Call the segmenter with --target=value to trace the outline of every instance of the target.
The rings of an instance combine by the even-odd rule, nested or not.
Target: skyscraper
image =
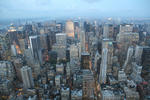
[[[100,83],[106,83],[106,77],[107,67],[107,63],[108,49],[107,48],[103,48],[102,53],[102,58],[100,70],[100,74],[99,79]]]
[[[150,63],[150,47],[146,46],[144,48],[143,46],[142,59],[141,57],[142,62],[141,60],[141,64],[143,67],[142,66],[142,71],[141,76],[145,79],[143,80],[149,81],[150,73],[150,67],[149,69]]]
[[[40,38],[37,36],[31,36],[29,37],[30,41],[30,46],[33,58],[36,60],[39,60],[39,56],[40,48]]]
[[[83,52],[81,55],[81,68],[84,69],[90,69],[90,54],[87,52]]]
[[[73,37],[74,39],[74,23],[70,20],[69,19],[66,23],[65,32],[66,32],[68,37]]]
[[[113,38],[114,28],[112,24],[105,24],[104,26],[103,33],[103,37],[106,38]]]
[[[57,52],[57,55],[58,59],[66,59],[66,34],[64,33],[59,33],[57,34],[56,35],[56,42],[53,46],[52,49]]]
[[[85,32],[83,31],[80,32],[80,36],[81,48],[81,52],[84,52],[85,50]]]
[[[83,90],[82,95],[83,95],[82,100],[94,100],[94,79],[93,72],[88,69],[84,69],[83,72],[83,83],[82,92]]]
[[[21,74],[24,86],[25,89],[32,88],[34,87],[34,84],[32,76],[32,72],[31,68],[27,66],[23,66],[21,69]]]
[[[112,64],[113,60],[112,62],[113,53],[114,49],[113,42],[111,39],[105,39],[107,38],[103,39],[102,44],[102,48],[107,48],[108,49],[107,60],[107,69],[106,69],[108,73],[111,73],[112,71]]]

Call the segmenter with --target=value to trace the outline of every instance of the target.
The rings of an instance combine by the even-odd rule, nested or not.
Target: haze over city
[[[150,5],[149,7],[150,1],[148,0],[1,0],[0,3],[0,12],[1,16],[0,17],[2,19],[20,18],[43,17],[76,17],[80,16],[93,17],[150,17],[150,12],[149,14]]]

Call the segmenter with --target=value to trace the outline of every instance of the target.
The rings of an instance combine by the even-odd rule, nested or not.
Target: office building
[[[62,64],[56,64],[56,73],[59,74],[63,75],[64,73],[64,65]]]
[[[82,100],[82,90],[75,89],[71,91],[71,100]]]
[[[108,63],[107,59],[108,53],[108,49],[107,48],[103,48],[102,53],[102,58],[101,62],[100,69],[99,82],[102,83],[106,83],[106,79],[107,69],[107,61]]]
[[[131,65],[133,54],[133,47],[129,47],[128,49],[127,56],[125,62],[123,66],[123,69],[125,69],[125,73],[127,74],[131,74],[132,69]]]
[[[83,99],[81,100],[94,100],[94,85],[95,87],[94,83],[94,79],[93,72],[88,69],[84,69],[86,70],[83,70],[83,84],[82,91]]]
[[[34,82],[32,76],[32,72],[31,68],[27,66],[23,66],[21,69],[21,74],[24,87],[24,89],[33,88],[34,86]]]
[[[120,27],[119,33],[120,31],[120,33],[127,32],[132,32],[133,30],[133,25],[131,24],[121,24]]]
[[[70,100],[70,89],[66,87],[62,87],[61,90],[61,100]]]
[[[30,42],[30,46],[32,55],[35,61],[39,61],[40,59],[41,48],[40,47],[40,38],[37,36],[30,36],[29,38]]]
[[[81,69],[90,69],[90,56],[88,52],[83,52],[81,55]]]
[[[114,26],[111,24],[105,24],[103,30],[103,38],[109,38],[113,39],[114,31]]]
[[[142,71],[141,76],[147,81],[149,81],[150,77],[149,79],[150,75],[150,72],[149,74],[150,70],[149,68],[150,64],[150,47],[146,46],[147,47],[143,47],[142,57],[141,60],[142,60],[141,63],[142,67]]]
[[[0,79],[7,79],[11,81],[13,81],[15,76],[15,72],[14,67],[11,62],[7,61],[0,61]]]
[[[65,33],[66,33],[68,37],[73,37],[74,39],[74,23],[70,20],[69,19],[66,23],[65,29]]]
[[[61,44],[66,46],[67,42],[67,37],[66,33],[57,33],[56,36],[56,44]]]

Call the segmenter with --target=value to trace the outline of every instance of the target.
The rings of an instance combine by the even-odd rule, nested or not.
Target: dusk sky
[[[150,17],[150,0],[0,0],[0,17],[1,19],[6,18],[16,18],[35,17],[47,17],[45,16],[54,17],[62,17],[81,16],[91,16],[96,17],[94,16],[101,17],[121,17]]]

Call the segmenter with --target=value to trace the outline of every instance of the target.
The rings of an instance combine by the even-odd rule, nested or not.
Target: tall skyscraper
[[[30,41],[30,46],[33,58],[36,60],[39,60],[39,56],[40,48],[40,38],[37,36],[31,36],[29,37]]]
[[[32,72],[31,68],[27,66],[23,66],[21,69],[21,73],[22,79],[24,86],[25,89],[32,88],[34,87],[34,82],[32,76]]]
[[[66,32],[68,37],[73,37],[74,39],[74,23],[70,20],[69,19],[66,23],[65,32]]]
[[[12,56],[17,56],[17,51],[15,45],[11,45],[11,50]]]
[[[81,52],[84,52],[85,50],[85,32],[83,31],[80,32],[80,36],[81,48]]]
[[[110,73],[112,72],[112,64],[113,60],[112,62],[113,54],[113,52],[114,48],[112,39],[103,39],[102,44],[102,48],[107,48],[108,49],[107,60],[107,72]]]
[[[130,65],[132,60],[133,52],[133,47],[129,47],[128,49],[127,56],[125,62],[123,66],[124,71],[125,69],[126,74],[130,74],[132,69]]]
[[[107,67],[107,61],[108,63],[107,59],[108,53],[108,49],[107,48],[103,48],[102,53],[102,59],[100,69],[100,74],[99,79],[100,83],[106,83],[106,79]]]

